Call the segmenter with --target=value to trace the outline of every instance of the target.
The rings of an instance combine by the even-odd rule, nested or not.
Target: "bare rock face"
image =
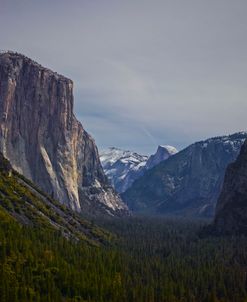
[[[175,147],[167,145],[162,146],[160,145],[159,145],[155,154],[151,155],[148,160],[146,164],[146,170],[151,169],[157,165],[161,162],[176,154],[178,151]]]
[[[68,205],[76,211],[83,211],[96,212],[100,211],[112,213],[126,212],[127,208],[118,196],[108,184],[100,163],[98,152],[94,141],[77,120],[73,113],[73,82],[68,79],[41,66],[25,56],[16,53],[8,52],[0,54],[0,150],[10,162],[13,168],[39,186],[46,192],[64,204]]]
[[[221,234],[229,235],[236,234],[242,234],[247,235],[247,140],[242,148],[240,153],[236,161],[228,166],[225,176],[223,187],[219,198],[217,203],[215,220],[214,222],[214,226],[216,233]]]

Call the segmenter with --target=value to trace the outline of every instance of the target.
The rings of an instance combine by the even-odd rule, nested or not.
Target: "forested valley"
[[[119,302],[123,301],[130,302],[175,302],[179,301],[190,302],[197,301],[204,302],[236,302],[247,301],[247,281],[246,277],[247,265],[247,241],[245,237],[223,237],[201,236],[201,230],[207,222],[203,221],[179,221],[175,219],[135,217],[122,219],[110,219],[98,221],[91,221],[92,225],[99,223],[113,234],[112,239],[95,246],[83,241],[74,241],[64,238],[59,232],[35,227],[21,226],[3,209],[1,209],[0,230],[0,302],[31,301],[76,301],[105,302],[112,301]]]

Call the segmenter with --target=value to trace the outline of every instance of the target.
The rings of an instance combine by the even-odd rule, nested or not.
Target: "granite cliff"
[[[113,214],[126,212],[127,208],[108,183],[101,166],[97,149],[94,141],[75,117],[73,111],[73,82],[69,79],[41,66],[32,60],[20,54],[10,52],[0,53],[0,150],[9,161],[15,170],[29,179],[54,198],[76,211],[85,211],[93,213],[106,212]]]
[[[178,151],[175,147],[167,145],[162,146],[160,145],[159,145],[155,154],[154,154],[149,157],[145,167],[146,169],[147,170],[148,170],[154,167],[163,161],[167,160],[169,158],[177,153]]]
[[[215,231],[219,234],[243,234],[247,235],[247,140],[242,147],[239,155],[235,162],[229,165],[226,171],[223,187],[217,203],[215,220],[214,223]]]
[[[111,236],[111,234],[82,217],[80,213],[76,213],[67,207],[54,200],[38,188],[29,180],[15,171],[11,166],[8,160],[7,161],[0,152],[0,207],[1,227],[6,226],[6,222],[17,222],[22,225],[36,227],[48,231],[59,231],[60,235],[69,239],[84,241],[91,245],[97,245],[108,242]]]

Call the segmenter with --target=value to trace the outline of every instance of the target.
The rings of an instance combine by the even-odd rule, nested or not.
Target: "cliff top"
[[[66,81],[71,83],[72,85],[73,83],[74,82],[70,79],[50,69],[43,66],[35,61],[24,55],[20,53],[8,50],[7,51],[3,50],[0,50],[0,61],[1,63],[1,59],[7,60],[8,59],[13,61],[14,60],[22,60],[29,64],[30,64],[38,68],[39,70],[44,71],[53,76],[57,79]]]

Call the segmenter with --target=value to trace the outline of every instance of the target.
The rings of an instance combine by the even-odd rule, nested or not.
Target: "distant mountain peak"
[[[104,170],[109,180],[116,190],[121,193],[125,191],[133,182],[137,178],[142,174],[142,170],[146,163],[148,156],[139,154],[128,150],[123,150],[115,147],[111,147],[108,149],[102,150],[100,153],[100,159]]]
[[[161,162],[167,159],[171,156],[177,153],[178,151],[175,147],[168,145],[159,145],[155,154],[150,156],[146,164],[146,169],[150,169],[157,165]]]
[[[145,171],[153,167],[158,164],[162,161],[177,153],[176,148],[168,145],[163,146],[159,145],[157,149],[156,153],[150,156],[142,155],[135,152],[114,147],[100,151],[100,159],[104,170],[107,176],[111,183],[118,192],[122,193],[128,189],[133,183],[137,179],[142,176]]]
[[[178,151],[176,148],[170,145],[160,145],[159,144],[158,149],[161,148],[161,149],[165,149],[171,154],[176,154]]]

